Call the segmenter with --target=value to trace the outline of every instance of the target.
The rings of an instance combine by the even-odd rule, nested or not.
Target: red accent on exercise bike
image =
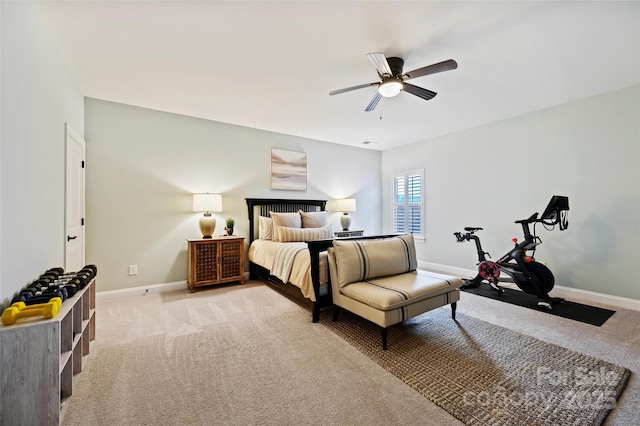
[[[479,264],[478,269],[479,273],[481,277],[490,281],[497,282],[500,272],[498,267],[495,262],[489,261],[484,261]]]
[[[517,244],[518,239],[515,237],[513,239],[512,237],[512,242]]]

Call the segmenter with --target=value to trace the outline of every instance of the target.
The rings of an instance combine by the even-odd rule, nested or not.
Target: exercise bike
[[[538,297],[537,305],[540,310],[551,311],[553,305],[564,302],[564,298],[550,297],[549,293],[554,285],[554,277],[551,271],[543,264],[536,261],[533,256],[537,246],[543,242],[535,233],[535,225],[540,222],[546,227],[554,227],[558,224],[561,231],[568,228],[568,197],[562,196],[553,196],[541,216],[539,218],[537,212],[526,219],[514,221],[522,226],[525,239],[519,244],[517,238],[513,238],[514,247],[497,261],[486,260],[490,253],[484,251],[481,245],[480,239],[475,233],[483,229],[479,227],[464,227],[466,233],[458,232],[453,233],[459,243],[474,240],[478,256],[478,274],[473,279],[467,280],[461,288],[476,288],[485,280],[489,283],[490,287],[500,295],[505,292],[498,282],[513,282],[524,292]],[[533,235],[530,227],[533,223]]]

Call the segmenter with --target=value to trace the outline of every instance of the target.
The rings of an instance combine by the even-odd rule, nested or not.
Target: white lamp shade
[[[379,85],[378,90],[381,95],[385,97],[393,97],[399,94],[403,88],[403,84],[399,81],[395,79],[390,79],[385,81]]]
[[[343,199],[339,199],[333,200],[333,210],[336,211],[347,212],[351,212],[356,211],[356,199],[352,198],[347,198]]]
[[[222,198],[221,194],[203,193],[193,194],[193,212],[222,212]]]

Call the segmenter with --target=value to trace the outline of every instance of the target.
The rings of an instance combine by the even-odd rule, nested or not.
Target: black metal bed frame
[[[330,288],[326,294],[320,294],[319,251],[312,253],[310,248],[311,260],[311,270],[312,280],[316,301],[314,302],[304,297],[298,287],[289,283],[284,283],[279,279],[271,274],[268,269],[249,261],[249,271],[251,279],[260,279],[270,284],[275,288],[305,303],[312,305],[312,319],[314,323],[319,321],[320,309],[332,305],[332,298]],[[324,210],[326,206],[326,200],[279,199],[255,198],[245,198],[248,209],[248,216],[250,224],[249,237],[249,243],[253,242],[257,235],[258,216],[269,217],[269,212],[296,212],[300,210],[307,212],[320,211]]]

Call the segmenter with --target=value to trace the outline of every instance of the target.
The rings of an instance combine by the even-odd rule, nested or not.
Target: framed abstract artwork
[[[303,152],[290,151],[282,149],[271,148],[271,189],[294,190],[306,191],[307,187],[307,154]]]

